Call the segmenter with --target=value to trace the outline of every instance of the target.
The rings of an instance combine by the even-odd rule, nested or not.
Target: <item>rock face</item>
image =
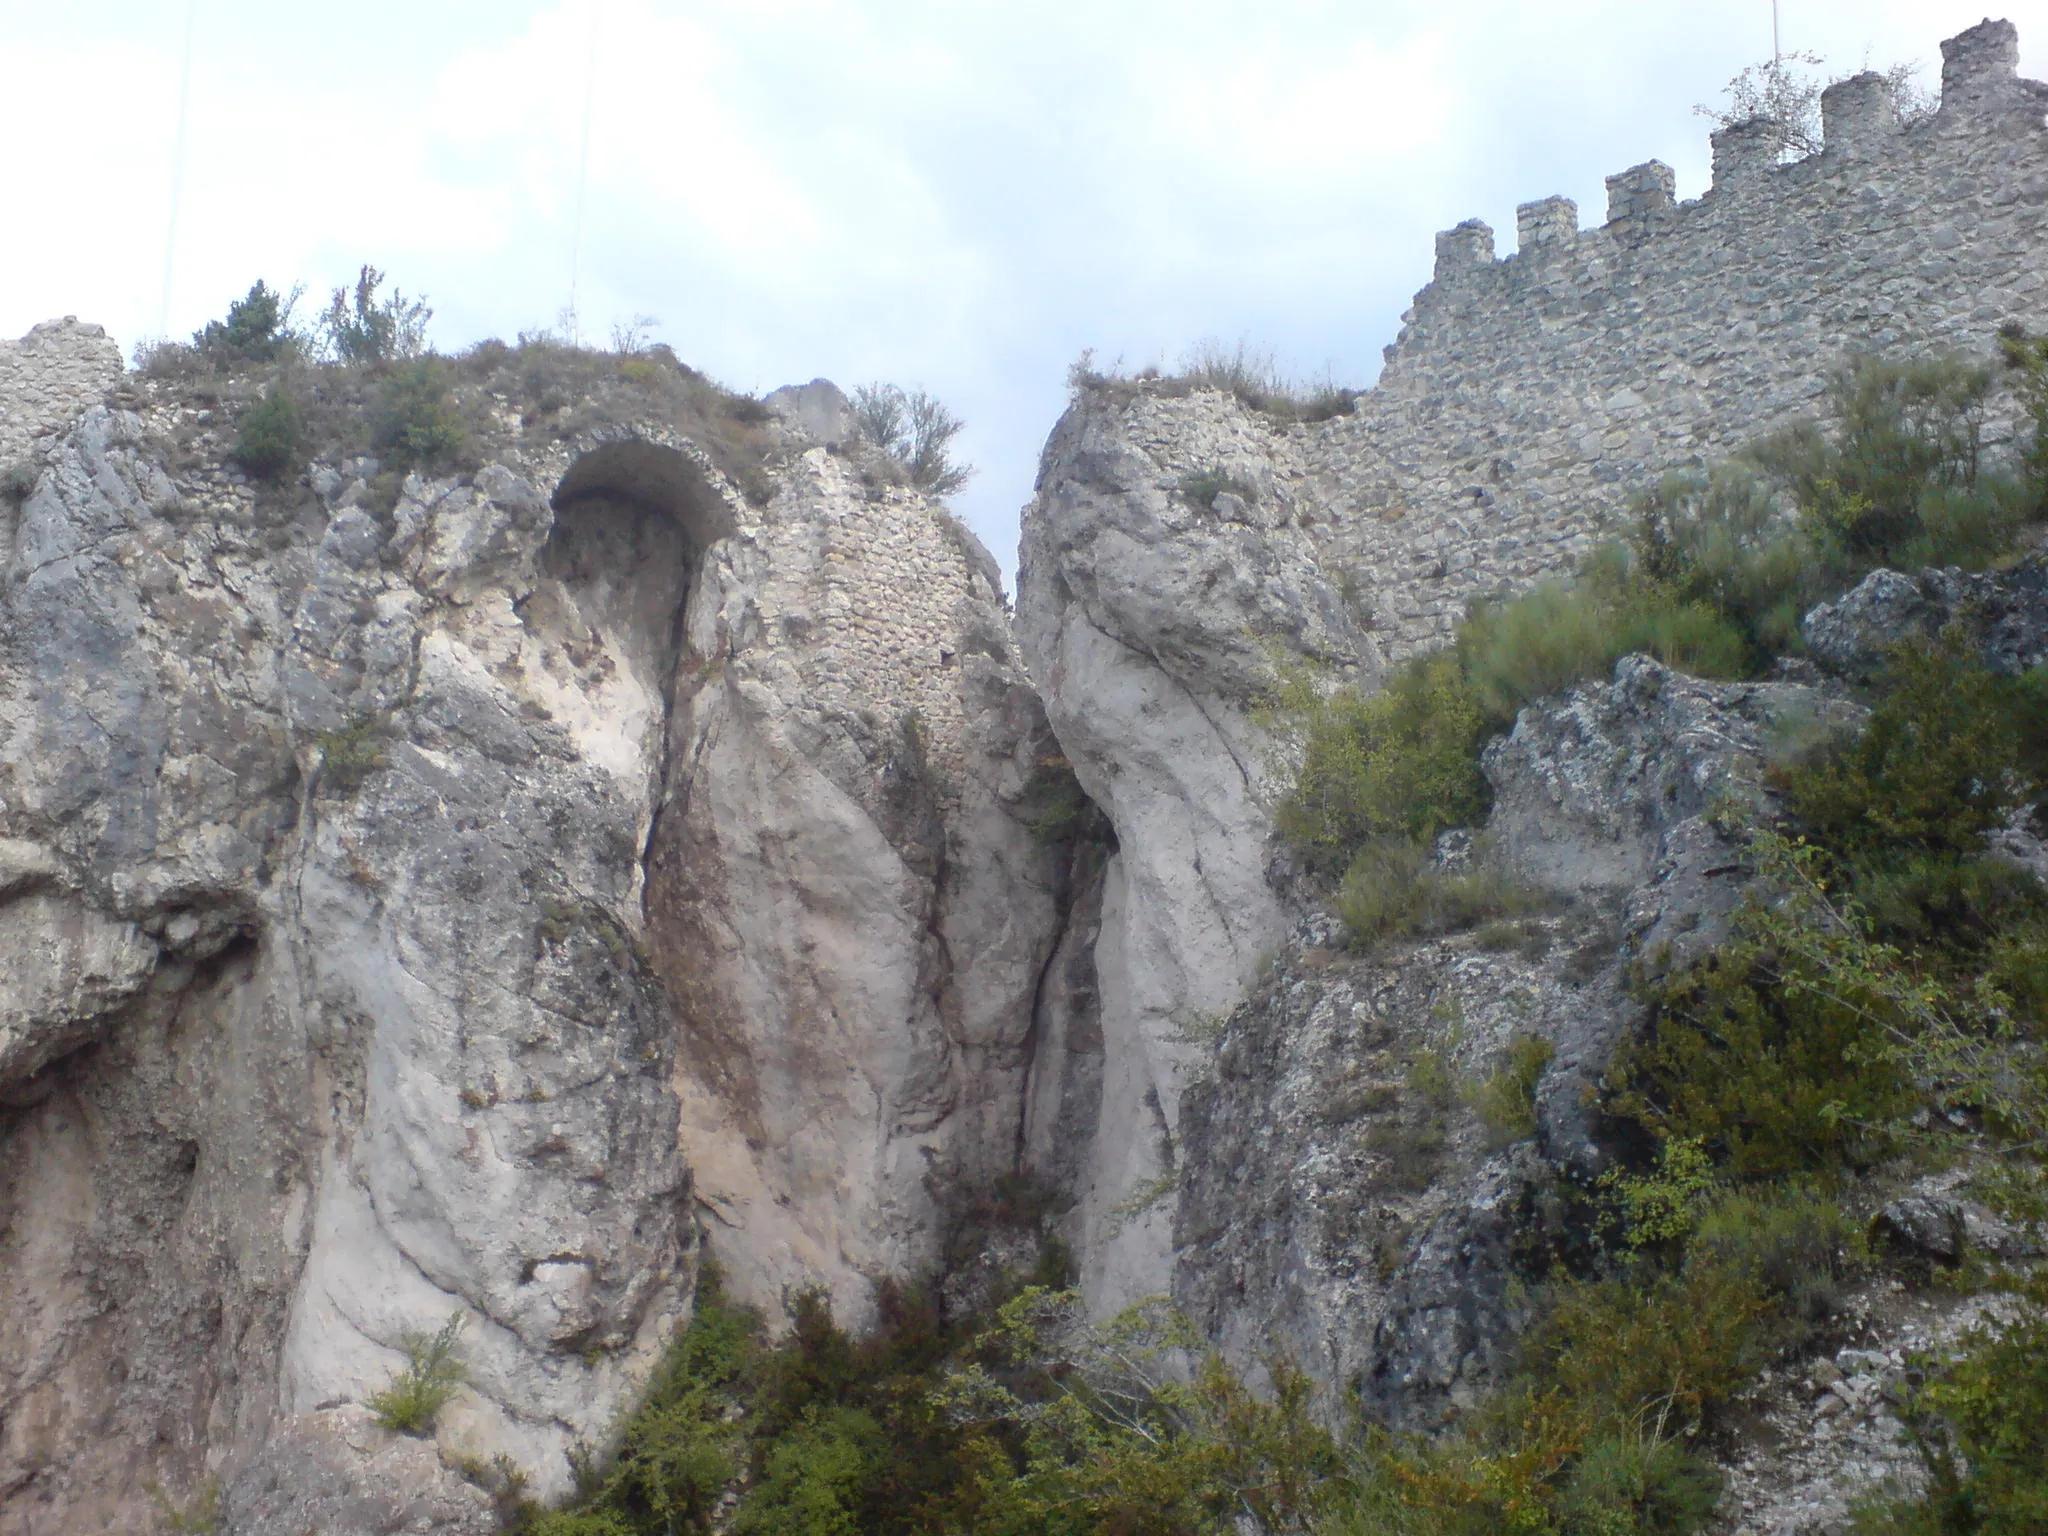
[[[1274,673],[1268,646],[1324,661],[1354,658],[1370,646],[1319,569],[1309,539],[1293,526],[1287,492],[1269,473],[1254,429],[1214,395],[1205,410],[1156,409],[1152,399],[1088,395],[1076,401],[1048,444],[1039,495],[1027,512],[1020,561],[1019,628],[1061,745],[1085,791],[1114,823],[1120,850],[1106,868],[1094,955],[1100,989],[1101,1107],[1080,1148],[1039,1142],[1026,1149],[1033,1168],[1063,1154],[1078,1176],[1073,1234],[1084,1288],[1096,1305],[1110,1309],[1161,1288],[1168,1261],[1169,1221],[1142,1196],[1176,1172],[1180,1085],[1190,1027],[1233,1006],[1245,976],[1285,933],[1282,906],[1264,877],[1268,753],[1248,714]],[[1182,465],[1222,463],[1241,477],[1232,491],[1184,483]]]
[[[1268,836],[1285,765],[1259,723],[1275,682],[1299,673],[1361,685],[1450,632],[1467,599],[1564,570],[1642,484],[1798,417],[1845,355],[1868,346],[1986,350],[2001,322],[2048,329],[2048,91],[2016,76],[2013,29],[1990,22],[1946,43],[1941,112],[1902,131],[1871,75],[1828,92],[1826,152],[1781,168],[1753,126],[1718,137],[1713,191],[1681,208],[1654,162],[1613,179],[1608,223],[1584,232],[1562,199],[1527,205],[1511,259],[1474,223],[1447,233],[1379,387],[1330,420],[1282,422],[1184,380],[1092,380],[1054,431],[1025,521],[1015,634],[988,553],[858,437],[846,400],[823,380],[781,391],[721,422],[589,402],[563,417],[490,395],[477,465],[436,479],[335,450],[283,485],[254,485],[228,461],[234,416],[254,386],[128,375],[98,328],[59,321],[0,347],[0,1296],[0,1536],[143,1527],[155,1486],[236,1536],[489,1526],[489,1499],[458,1472],[504,1455],[544,1494],[566,1486],[573,1443],[603,1436],[686,1311],[703,1254],[769,1315],[814,1283],[857,1328],[883,1276],[934,1272],[983,1184],[1025,1173],[1052,1195],[1097,1309],[1166,1289],[1241,1361],[1280,1347],[1388,1422],[1426,1428],[1479,1393],[1515,1332],[1521,1244],[1569,1243],[1546,1193],[1602,1166],[1584,1095],[1633,1013],[1623,974],[1714,942],[1746,875],[1712,813],[1724,795],[1756,800],[1773,734],[1851,716],[1835,681],[1707,686],[1634,658],[1607,680],[1530,707],[1487,755],[1492,818],[1438,857],[1489,860],[1551,903],[1522,922],[1352,954]],[[1873,638],[1962,621],[2003,671],[2041,659],[2040,567],[1989,577],[1881,574],[1808,622],[1813,653],[1852,680],[1882,656]],[[459,1317],[469,1374],[427,1442],[392,1437],[364,1412],[417,1337]],[[1550,1047],[1528,1126],[1482,1122],[1467,1095],[1532,1035]],[[983,1285],[987,1254],[940,1278],[949,1297]]]
[[[1880,78],[1863,75],[1828,92],[1826,151],[1784,167],[1750,130],[1717,135],[1714,187],[1696,203],[1673,204],[1669,169],[1650,163],[1610,179],[1609,222],[1584,232],[1566,199],[1524,205],[1515,255],[1494,260],[1492,231],[1473,222],[1439,237],[1435,278],[1416,298],[1378,386],[1327,420],[1285,421],[1186,379],[1086,379],[1049,442],[1023,528],[1019,632],[1061,745],[1116,829],[1099,939],[1103,1109],[1071,1230],[1090,1297],[1105,1308],[1147,1290],[1202,1291],[1190,1276],[1222,1207],[1173,1214],[1161,1191],[1177,1177],[1183,1202],[1215,1176],[1185,1145],[1181,1084],[1207,1068],[1185,1039],[1233,1008],[1275,953],[1285,975],[1303,943],[1294,906],[1267,880],[1271,751],[1257,723],[1262,692],[1285,665],[1371,686],[1383,667],[1446,639],[1470,600],[1564,572],[1663,473],[1695,467],[1812,411],[1832,369],[1859,350],[1964,349],[1991,356],[2001,323],[2048,330],[2048,87],[2018,78],[2013,27],[1990,21],[1946,42],[1940,112],[1901,129]],[[1690,922],[1716,852],[1705,830],[1637,825],[1636,754],[1670,730],[1669,761],[1708,762],[1721,750],[1648,694],[1646,677],[1617,677],[1614,694],[1557,720],[1525,719],[1488,768],[1500,786],[1546,782],[1545,797],[1502,788],[1494,840],[1523,876],[1599,907],[1642,885]],[[1318,1362],[1363,1358],[1300,1321],[1289,1336]],[[1968,578],[1940,578],[1921,606],[1931,613],[1966,606]],[[1255,1265],[1248,1306],[1282,1308],[1274,1272]],[[2006,442],[2018,407],[1999,399],[1990,436]],[[2012,624],[2024,627],[2037,600],[2014,588]],[[1317,1314],[1332,1317],[1348,1306],[1338,1285]]]
[[[1550,1226],[1556,1184],[1595,1176],[1605,1164],[1585,1106],[1616,1042],[1639,1014],[1627,981],[1634,968],[1683,963],[1720,940],[1748,874],[1740,847],[1713,819],[1724,800],[1768,810],[1761,772],[1771,735],[1786,722],[1853,718],[1854,707],[1827,689],[1793,682],[1708,685],[1638,657],[1623,660],[1613,678],[1528,708],[1484,760],[1496,799],[1481,842],[1485,857],[1551,899],[1545,916],[1474,933],[1345,953],[1338,923],[1311,908],[1244,1002],[1223,1019],[1212,1053],[1183,1095],[1182,1176],[1174,1216],[1173,1292],[1192,1317],[1244,1359],[1279,1351],[1389,1423],[1424,1429],[1477,1399],[1517,1332],[1516,1288]],[[1535,1090],[1533,1122],[1521,1136],[1484,1124],[1468,1102],[1519,1037],[1543,1040],[1552,1054]]]
[[[475,1529],[475,1491],[349,1410],[391,1379],[408,1339],[461,1315],[469,1381],[438,1421],[449,1454],[511,1457],[543,1494],[565,1486],[572,1442],[601,1437],[688,1306],[701,1214],[735,1289],[774,1308],[799,1284],[823,1283],[858,1324],[876,1278],[931,1267],[946,1233],[946,1194],[1013,1163],[1041,974],[1061,937],[1063,876],[1029,830],[1023,788],[1053,745],[1015,657],[989,557],[938,508],[779,426],[760,505],[742,498],[697,445],[645,423],[511,445],[473,475],[407,479],[380,505],[370,460],[319,464],[294,487],[256,488],[227,466],[175,386],[136,379],[42,438],[7,477],[0,527],[0,1290],[23,1301],[0,1315],[0,1531],[42,1533],[146,1524],[151,1480],[180,1491],[219,1481],[227,1530],[390,1529],[421,1511]],[[29,338],[43,359],[68,336],[88,374],[104,342],[77,327]]]

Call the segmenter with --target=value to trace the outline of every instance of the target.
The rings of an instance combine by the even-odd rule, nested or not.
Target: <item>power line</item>
[[[168,336],[173,287],[176,245],[185,166],[189,116],[190,85],[197,0],[187,0],[181,62],[177,116],[173,140],[169,210],[165,246],[159,320],[157,334],[160,339]]]
[[[580,345],[579,293],[581,240],[587,185],[593,109],[594,72],[598,19],[598,0],[590,1],[578,168],[572,225],[571,276],[569,310],[572,344]]]

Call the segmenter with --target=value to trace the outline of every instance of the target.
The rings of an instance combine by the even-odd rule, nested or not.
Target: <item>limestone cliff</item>
[[[1555,905],[1517,930],[1355,954],[1269,833],[1286,767],[1260,711],[1282,666],[1363,683],[1446,634],[1466,600],[1567,569],[1641,484],[1799,416],[1838,360],[1863,347],[1987,349],[2001,322],[2048,330],[2048,92],[2016,76],[2013,29],[1990,22],[1948,42],[1940,113],[1900,131],[1873,76],[1830,90],[1824,153],[1777,167],[1749,129],[1720,137],[1712,192],[1680,207],[1654,163],[1612,178],[1609,222],[1585,232],[1558,199],[1524,209],[1519,253],[1497,263],[1483,225],[1448,232],[1379,387],[1329,421],[1281,423],[1222,393],[1155,378],[1087,381],[1052,435],[1024,526],[1015,630],[986,551],[853,430],[843,398],[823,381],[746,402],[655,356],[536,397],[480,348],[462,390],[478,419],[466,464],[401,474],[368,448],[343,369],[313,461],[259,483],[229,449],[266,375],[129,372],[98,328],[59,321],[0,347],[0,1295],[0,1534],[144,1528],[157,1484],[181,1500],[216,1482],[229,1533],[492,1528],[488,1500],[449,1468],[502,1453],[549,1493],[637,1392],[709,1256],[768,1315],[813,1284],[857,1327],[889,1275],[971,1280],[976,1192],[1025,1174],[1047,1198],[1097,1310],[1166,1290],[1241,1362],[1278,1346],[1389,1423],[1427,1426],[1480,1391],[1518,1324],[1510,1243],[1545,1232],[1544,1179],[1600,1164],[1582,1093],[1632,1016],[1626,970],[1712,942],[1743,878],[1711,807],[1766,796],[1758,768],[1775,722],[1845,713],[1874,628],[1934,623],[1968,602],[1994,655],[2040,655],[2039,565],[2002,578],[1889,575],[1812,620],[1820,671],[1706,685],[1642,660],[1527,711],[1487,753],[1491,847]],[[1471,1076],[1527,1032],[1551,1042],[1534,1140],[1503,1148],[1409,1082],[1422,1054]],[[460,1317],[470,1374],[429,1443],[391,1437],[363,1409],[423,1332]]]
[[[1273,759],[1256,708],[1282,664],[1371,685],[1386,664],[1446,639],[1468,601],[1567,572],[1643,488],[1811,412],[1834,367],[1868,349],[1993,351],[2000,324],[2048,328],[2048,86],[2018,78],[2012,25],[1989,21],[1945,43],[1941,110],[1901,129],[1879,76],[1861,75],[1826,92],[1827,149],[1779,166],[1755,124],[1716,135],[1715,184],[1699,201],[1674,205],[1669,169],[1651,163],[1610,178],[1609,222],[1582,232],[1566,199],[1524,206],[1517,254],[1495,261],[1490,230],[1470,223],[1439,237],[1435,280],[1417,296],[1379,385],[1327,420],[1267,416],[1224,391],[1155,376],[1085,379],[1049,442],[1023,528],[1018,611],[1021,638],[1057,736],[1118,835],[1101,920],[1103,1112],[1072,1220],[1086,1289],[1105,1308],[1154,1290],[1201,1296],[1211,1325],[1252,1345],[1275,1307],[1336,1319],[1282,1331],[1304,1360],[1351,1362],[1361,1304],[1342,1275],[1311,1283],[1267,1242],[1286,1242],[1256,1193],[1230,1234],[1214,1158],[1246,1155],[1190,1146],[1180,1110],[1188,1084],[1217,1068],[1186,1041],[1312,947],[1269,841]],[[1542,877],[1620,897],[1677,855],[1642,826],[1601,853],[1536,819],[1494,829]],[[1565,818],[1628,819],[1619,783],[1576,784],[1574,763],[1530,754],[1524,767],[1582,803]],[[1264,1251],[1235,1289],[1216,1290],[1212,1246]],[[1265,1132],[1276,1166],[1322,1143]],[[1247,1089],[1202,1089],[1202,1124]],[[1294,1113],[1278,1099],[1242,1111],[1245,1125]],[[2014,405],[2002,399],[1990,439],[2008,440]],[[1456,957],[1430,956],[1415,973],[1430,977]],[[1523,802],[1495,777],[1502,811]]]
[[[942,509],[892,481],[848,432],[816,441],[817,416],[846,413],[831,386],[808,386],[734,426],[756,451],[749,501],[701,446],[653,414],[567,432],[501,414],[489,461],[466,474],[388,476],[364,456],[318,462],[285,485],[254,484],[226,459],[237,402],[211,383],[123,375],[95,330],[42,328],[5,360],[44,386],[11,421],[0,559],[0,1288],[21,1301],[0,1316],[0,1530],[50,1532],[145,1525],[150,1481],[181,1491],[222,1480],[231,1530],[267,1530],[265,1478],[377,1484],[384,1455],[344,1419],[401,1364],[403,1338],[462,1316],[470,1382],[440,1420],[450,1454],[512,1457],[542,1491],[564,1486],[573,1443],[600,1440],[686,1306],[704,1240],[738,1292],[770,1307],[817,1283],[858,1323],[878,1278],[935,1266],[953,1192],[1008,1169],[1022,1128],[1026,1047],[1062,919],[1062,874],[1031,832],[1023,788],[1054,748],[1015,654],[991,560]]]

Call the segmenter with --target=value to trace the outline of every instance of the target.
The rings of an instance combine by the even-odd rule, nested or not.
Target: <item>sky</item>
[[[123,344],[192,332],[260,278],[320,295],[370,261],[434,307],[429,339],[442,350],[565,324],[600,346],[640,318],[685,361],[748,393],[818,377],[928,389],[968,422],[956,448],[979,472],[953,502],[1009,570],[1042,443],[1065,403],[1065,373],[1085,348],[1102,364],[1170,366],[1203,341],[1249,345],[1301,379],[1367,386],[1433,260],[1433,232],[1477,215],[1512,249],[1516,204],[1559,193],[1578,199],[1583,224],[1604,218],[1604,176],[1654,157],[1676,167],[1681,198],[1706,189],[1709,124],[1693,110],[1773,49],[1771,0],[1235,0],[1040,0],[1002,5],[965,0],[265,0],[0,0],[0,337],[63,313],[103,323]],[[1939,82],[1939,42],[1983,17],[1982,0],[1778,0],[1781,47],[1823,54],[1833,74],[1912,61],[1930,90]],[[2048,78],[2048,0],[2008,0],[2027,75]]]

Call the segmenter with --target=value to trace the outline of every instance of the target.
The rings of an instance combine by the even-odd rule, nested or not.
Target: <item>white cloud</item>
[[[279,8],[244,0],[202,0],[172,331],[190,331],[258,276],[338,283],[367,259],[433,299],[443,346],[550,323],[567,299],[590,21],[597,18],[591,143],[578,288],[587,337],[635,314],[654,314],[683,357],[744,388],[827,374],[849,384],[883,376],[936,389],[970,420],[963,446],[985,468],[962,507],[1003,557],[1070,359],[1085,345],[1138,362],[1170,359],[1204,334],[1267,343],[1301,370],[1369,379],[1411,293],[1428,276],[1433,231],[1479,213],[1511,248],[1515,203],[1561,191],[1599,218],[1603,175],[1656,155],[1678,166],[1685,195],[1705,185],[1705,126],[1689,110],[1769,49],[1769,0],[1673,7],[1609,0],[1531,6],[1524,0],[1310,0],[1259,8],[1234,0],[1045,0],[1028,7],[917,0],[757,0],[744,6],[692,0],[379,0]],[[158,324],[180,8],[146,0],[98,0],[10,15],[0,0],[0,133],[9,144],[9,237],[0,244],[0,334],[64,311],[99,319],[130,342]],[[1936,42],[1979,19],[1974,0],[1784,0],[1785,46],[1824,52],[1844,68],[1914,56],[1938,79]],[[2014,7],[2030,73],[2048,73],[2048,3]]]

